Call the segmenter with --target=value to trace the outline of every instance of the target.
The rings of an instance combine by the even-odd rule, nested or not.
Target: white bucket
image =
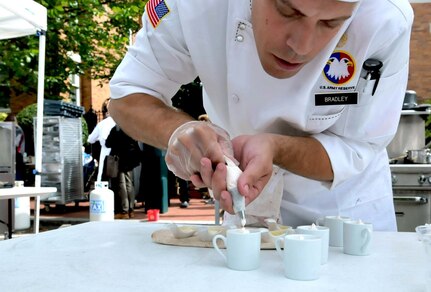
[[[114,195],[113,191],[108,188],[108,182],[104,181],[95,183],[95,188],[90,194],[90,200],[89,198],[90,204],[89,209],[90,216],[89,221],[114,221]]]
[[[19,198],[15,198],[14,219],[14,229],[17,230],[24,230],[30,228],[30,197],[17,197]],[[15,187],[24,187],[24,182],[22,181],[15,181]],[[9,224],[11,224],[10,221]]]

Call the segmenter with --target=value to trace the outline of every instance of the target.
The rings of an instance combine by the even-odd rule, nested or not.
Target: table
[[[425,250],[414,233],[373,232],[372,255],[363,257],[344,255],[341,248],[330,248],[328,263],[322,267],[320,279],[313,281],[296,281],[285,278],[283,274],[282,260],[275,250],[263,250],[261,254],[261,265],[258,270],[243,272],[229,270],[214,249],[163,245],[152,242],[150,233],[161,228],[166,228],[166,224],[142,222],[135,220],[117,220],[109,222],[90,222],[5,241],[0,241],[0,286],[2,291],[173,291],[298,291],[425,291]]]
[[[12,236],[12,199],[20,197],[46,197],[53,193],[57,193],[57,189],[54,187],[15,187],[11,188],[4,188],[0,189],[0,199],[9,199],[8,206],[8,237],[11,238]],[[34,233],[39,233],[39,225],[40,205],[36,203],[34,213]]]

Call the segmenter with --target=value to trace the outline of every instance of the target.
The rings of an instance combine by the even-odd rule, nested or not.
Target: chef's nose
[[[305,20],[299,20],[291,23],[290,30],[289,28],[290,33],[287,37],[286,43],[288,47],[290,47],[298,55],[307,55],[313,50],[316,32],[316,26],[312,23],[308,22]]]

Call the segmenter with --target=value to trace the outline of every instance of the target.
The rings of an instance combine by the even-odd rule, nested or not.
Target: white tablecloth
[[[431,264],[426,261],[424,248],[413,233],[393,233],[373,232],[372,255],[363,257],[344,255],[341,248],[330,248],[328,263],[322,267],[320,279],[306,282],[290,280],[284,277],[281,257],[273,250],[263,250],[261,256],[261,265],[258,270],[243,272],[228,270],[220,256],[211,248],[198,248],[170,246],[153,243],[151,239],[151,232],[166,226],[160,223],[146,223],[135,220],[119,220],[112,222],[91,222],[28,236],[0,242],[0,291],[177,291],[321,291],[426,291],[426,266]]]
[[[49,196],[57,191],[58,190],[54,187],[15,187],[11,188],[4,188],[0,189],[0,199],[9,199],[21,197],[33,197],[38,196],[45,197]]]

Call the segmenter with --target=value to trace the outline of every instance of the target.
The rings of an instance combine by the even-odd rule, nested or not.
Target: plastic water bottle
[[[15,198],[15,202],[14,229],[17,230],[24,230],[30,228],[30,197],[17,197],[19,198]],[[22,181],[15,181],[15,187],[19,188],[20,187],[24,187],[24,182]]]
[[[114,195],[113,191],[108,188],[108,182],[103,181],[95,183],[95,188],[90,194],[90,211],[89,209],[90,216],[89,221],[114,221]]]

